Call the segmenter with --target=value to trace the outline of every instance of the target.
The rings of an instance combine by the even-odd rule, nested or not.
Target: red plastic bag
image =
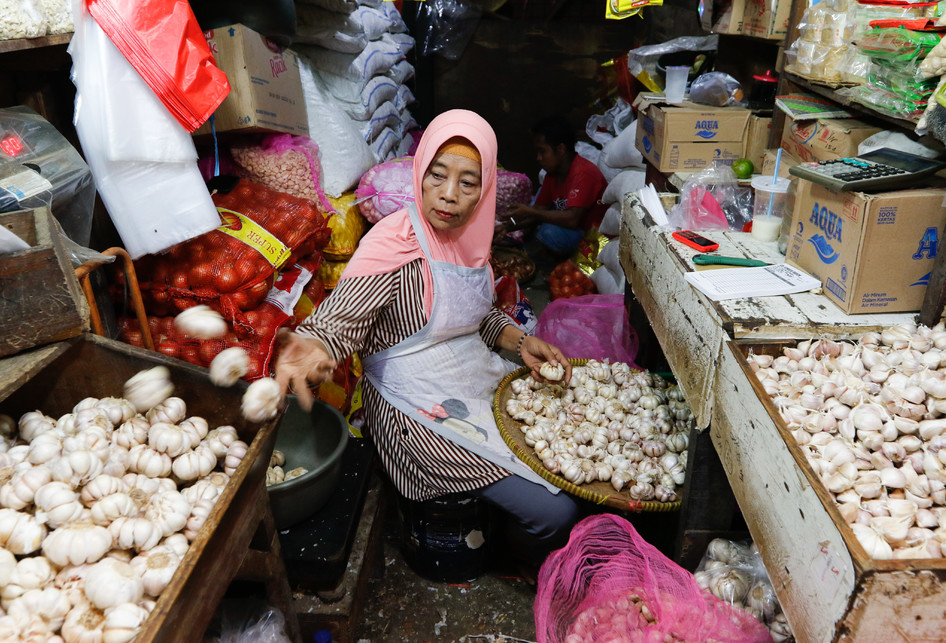
[[[637,334],[629,322],[622,294],[608,295],[589,295],[552,301],[539,316],[535,335],[562,350],[567,358],[584,358],[626,363],[633,366],[639,347]]]
[[[191,133],[206,121],[229,93],[230,86],[225,73],[218,68],[206,41],[187,0],[85,0],[90,13],[102,29],[160,99],[174,117]]]
[[[540,569],[535,606],[536,637],[539,643],[633,643],[668,642],[771,643],[772,639],[765,627],[749,614],[717,599],[699,588],[692,574],[675,564],[641,537],[627,520],[612,514],[599,514],[582,520],[573,529],[567,546],[551,554]]]

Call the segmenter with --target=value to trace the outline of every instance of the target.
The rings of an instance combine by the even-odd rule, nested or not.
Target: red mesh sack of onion
[[[584,519],[573,528],[568,545],[550,555],[540,570],[535,607],[536,636],[539,643],[665,643],[670,642],[771,643],[772,639],[767,629],[747,612],[732,607],[699,588],[693,575],[671,561],[641,537],[627,520],[611,514],[600,514]]]
[[[228,319],[234,319],[242,311],[253,310],[260,305],[275,282],[279,270],[315,253],[320,258],[330,233],[323,216],[311,200],[296,197],[242,178],[230,192],[213,194],[213,201],[221,215],[222,224],[217,229],[174,246],[164,253],[142,257],[134,263],[149,314],[172,315],[198,303],[210,305]]]

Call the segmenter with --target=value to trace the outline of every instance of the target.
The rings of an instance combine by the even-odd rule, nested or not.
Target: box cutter
[[[692,259],[693,263],[699,265],[708,265],[712,264],[721,265],[727,265],[747,267],[757,267],[771,265],[768,263],[760,260],[735,257],[722,256],[706,254],[697,254]]]

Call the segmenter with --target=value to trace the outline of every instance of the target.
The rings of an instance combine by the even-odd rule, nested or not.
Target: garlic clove
[[[219,313],[204,305],[196,305],[181,312],[174,318],[174,326],[180,333],[199,339],[211,339],[223,337],[229,329],[227,323]]]

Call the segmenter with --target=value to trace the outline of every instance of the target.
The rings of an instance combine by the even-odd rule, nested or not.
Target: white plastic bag
[[[156,132],[164,132],[172,142],[191,137],[167,110],[150,112],[151,122],[145,122],[121,116],[116,107],[127,103],[127,96],[151,91],[137,74],[123,75],[120,83],[102,77],[102,69],[119,69],[121,55],[84,8],[77,15],[76,32],[68,48],[73,60],[73,80],[76,86],[75,125],[83,151],[101,197],[121,237],[125,248],[133,258],[156,252],[216,228],[221,221],[198,169],[192,142],[186,155],[182,144],[172,143],[173,155],[166,147],[156,154],[162,161],[115,159],[128,149],[109,135],[120,128],[125,135],[153,140]],[[190,161],[173,162],[162,159],[172,157],[192,156]]]
[[[388,41],[382,39],[368,43],[365,49],[357,55],[338,52],[315,46],[297,46],[298,52],[309,58],[313,67],[353,81],[359,81],[363,84],[373,77],[386,72],[397,63],[404,59],[404,55],[396,43]]]
[[[330,197],[339,198],[347,190],[358,182],[361,176],[375,164],[374,155],[352,120],[339,106],[323,82],[313,71],[308,60],[300,56],[300,72],[306,106],[310,137],[319,145],[323,171],[323,189]]]
[[[594,142],[602,146],[606,144],[627,127],[629,123],[634,122],[634,115],[632,106],[619,97],[614,105],[603,114],[597,114],[590,117],[586,123],[586,133]]]
[[[370,148],[379,164],[394,157],[394,153],[397,148],[400,139],[395,131],[386,126],[369,145]]]
[[[360,125],[360,130],[367,143],[370,143],[375,140],[384,129],[388,128],[395,131],[400,129],[400,112],[391,101],[386,101],[371,115],[370,119],[363,121]]]
[[[597,166],[601,155],[601,150],[593,145],[583,141],[576,142],[575,149],[576,153]]]
[[[645,174],[644,170],[638,170],[632,169],[623,171],[610,181],[602,195],[601,201],[605,204],[609,204],[616,203],[620,206],[624,196],[629,192],[635,192],[646,184]]]
[[[363,121],[368,119],[384,102],[396,99],[400,87],[391,79],[385,76],[376,76],[368,81],[368,82],[357,96],[356,100],[348,101],[338,95],[339,103],[354,120]],[[350,83],[346,86],[344,81],[336,84],[339,88],[343,92],[354,86]],[[339,78],[333,76],[333,80]]]
[[[614,203],[607,210],[598,228],[599,233],[611,237],[616,237],[620,235],[621,218],[622,216],[620,203]],[[608,243],[608,246],[613,245]]]
[[[241,623],[227,620],[223,625],[221,635],[216,643],[292,643],[291,639],[285,635],[285,619],[282,613],[276,609],[270,609],[257,619]]]
[[[626,168],[635,167],[643,169],[644,165],[643,156],[636,146],[635,142],[637,130],[637,122],[635,119],[631,125],[622,130],[616,137],[604,145],[603,149],[604,163],[613,168]]]
[[[622,272],[620,278],[606,266],[601,266],[592,273],[590,277],[596,287],[599,294],[624,294],[624,276]]]
[[[400,85],[415,77],[415,68],[406,60],[401,60],[391,67],[386,73],[386,75]]]

